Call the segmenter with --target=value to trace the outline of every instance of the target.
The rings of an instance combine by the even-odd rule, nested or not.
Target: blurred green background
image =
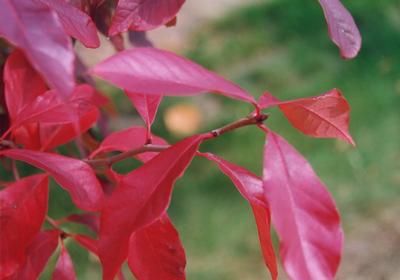
[[[341,59],[337,48],[329,39],[322,11],[316,1],[292,0],[279,0],[245,5],[206,26],[199,26],[189,39],[190,44],[181,50],[182,54],[237,83],[257,97],[267,90],[283,100],[317,95],[336,87],[342,91],[352,107],[350,131],[357,144],[356,149],[336,140],[314,139],[303,135],[290,126],[278,110],[272,109],[267,124],[286,138],[308,159],[335,198],[342,216],[346,239],[344,256],[338,279],[400,279],[400,226],[397,215],[400,210],[400,3],[396,0],[343,1],[355,18],[363,37],[362,50],[356,59],[347,61]],[[259,249],[257,233],[250,208],[231,183],[215,166],[203,159],[195,159],[183,178],[177,182],[169,212],[180,233],[187,255],[187,278],[196,280],[255,279],[269,279]],[[207,131],[247,115],[252,108],[239,102],[213,95],[191,98],[166,98],[162,104],[154,128],[154,133],[163,136],[172,143],[182,138],[171,132],[162,120],[169,108],[184,104],[199,112],[202,121],[198,131]],[[260,175],[264,135],[257,129],[252,127],[238,130],[202,145],[200,150],[213,152]],[[100,267],[94,258],[71,242],[69,243],[80,279],[98,279]],[[66,194],[58,188],[52,188],[51,215],[57,218],[71,212],[72,207]],[[110,93],[115,97],[117,108],[137,119],[134,111],[120,91]],[[134,162],[125,162],[117,166],[121,170],[129,170]],[[286,279],[282,271],[279,279]],[[42,279],[50,277],[48,271]]]

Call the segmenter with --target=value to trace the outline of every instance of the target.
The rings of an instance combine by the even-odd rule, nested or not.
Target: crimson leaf
[[[0,37],[4,37],[9,41],[23,50],[32,64],[45,78],[49,84],[60,92],[63,96],[67,96],[72,92],[75,83],[74,78],[74,55],[72,45],[69,36],[65,33],[57,15],[45,5],[37,1],[25,0],[0,0],[0,17],[2,20],[0,27]]]
[[[146,280],[158,279],[169,280],[185,280],[185,273],[186,259],[184,249],[179,238],[179,235],[166,213],[163,216],[152,224],[139,230],[130,237],[128,263],[131,270],[137,279]]]
[[[196,64],[185,58],[176,55],[170,52],[153,48],[136,48],[121,52],[101,62],[92,68],[91,72],[129,92],[135,92],[144,94],[163,95],[187,96],[209,91],[213,91],[229,97],[253,103],[255,103],[254,98],[238,86],[227,80]]]
[[[322,6],[323,10],[328,26],[329,34],[333,42],[339,47],[340,51],[342,57],[348,59],[354,58],[358,53],[361,47],[361,36],[352,16],[339,0],[319,0],[320,5]]]
[[[111,36],[127,31],[128,28],[139,31],[143,31],[150,30],[162,25],[166,24],[174,18],[186,0],[165,0],[161,1],[157,0],[119,0],[116,9],[109,32],[110,37]]]
[[[101,212],[101,224],[99,246],[99,254],[103,267],[103,279],[108,280],[113,279],[128,254],[128,249],[129,239],[131,235],[141,228],[152,223],[161,217],[166,210],[170,202],[172,190],[174,183],[185,171],[195,154],[201,142],[206,139],[210,135],[197,135],[185,139],[165,150],[139,168],[134,170],[120,179],[119,185],[112,194],[106,201],[105,205]]]
[[[339,264],[342,249],[343,237],[339,216],[334,201],[307,161],[288,143],[280,136],[270,131],[264,153],[264,167],[263,178],[265,195],[271,207],[272,220],[280,239],[280,250],[283,263],[285,269],[291,279],[333,279]]]
[[[95,211],[101,209],[103,202],[103,192],[101,186],[96,177],[93,171],[89,165],[80,160],[75,159],[51,153],[40,152],[28,150],[16,149],[9,149],[1,151],[0,154],[14,159],[24,161],[38,168],[45,170],[51,174],[61,187],[62,187],[69,192],[74,203],[81,209],[89,211]]]
[[[311,136],[319,138],[338,138],[346,141],[353,145],[356,145],[349,132],[349,119],[350,107],[347,101],[338,89],[333,89],[333,90],[318,96],[287,101],[280,101],[269,93],[267,92],[260,98],[259,105],[263,108],[265,108],[278,105],[280,109],[293,126],[305,134]]]
[[[47,212],[48,198],[48,177],[44,174],[27,177],[8,185],[6,188],[0,191],[0,227],[1,231],[0,240],[0,278],[3,279],[13,274],[25,260],[26,257],[25,252],[29,244],[40,230]]]
[[[222,172],[230,178],[241,194],[251,205],[256,222],[261,246],[264,259],[266,265],[270,271],[272,279],[276,279],[278,273],[276,260],[270,235],[270,213],[269,206],[264,197],[263,184],[261,179],[247,170],[239,166],[233,164],[211,153],[201,153],[200,155],[216,163]]]

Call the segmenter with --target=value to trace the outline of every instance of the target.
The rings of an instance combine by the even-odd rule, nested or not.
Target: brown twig
[[[83,160],[87,163],[93,167],[111,166],[117,162],[118,162],[135,155],[147,152],[159,152],[168,148],[168,145],[159,145],[145,144],[144,146],[109,157],[100,159],[89,159]],[[268,118],[268,114],[254,113],[247,117],[238,120],[220,128],[212,130],[210,134],[214,137],[217,137],[228,132],[235,130],[239,128],[251,125],[257,125],[261,124]]]

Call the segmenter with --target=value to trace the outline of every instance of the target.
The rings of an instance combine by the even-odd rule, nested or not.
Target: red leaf
[[[179,238],[179,235],[166,213],[161,218],[150,225],[139,230],[130,237],[128,263],[131,270],[137,279],[146,280],[158,279],[171,280],[185,279],[185,273],[186,259],[184,249]]]
[[[48,196],[48,177],[45,175],[34,175],[20,180],[9,185],[4,189],[0,191],[0,227],[1,231],[0,240],[0,278],[2,279],[14,273],[25,260],[26,257],[25,252],[29,244],[40,230],[47,212]]]
[[[272,279],[277,279],[277,265],[274,251],[270,235],[270,213],[269,206],[264,197],[263,184],[261,179],[247,170],[241,167],[228,162],[225,160],[211,153],[201,153],[200,155],[205,157],[210,160],[215,162],[223,173],[229,177],[242,195],[251,205],[257,226],[259,238],[265,263],[270,271]]]
[[[145,123],[147,128],[148,128],[148,132],[150,132],[150,128],[152,124],[153,123],[160,103],[162,99],[162,96],[147,95],[138,93],[125,92],[142,118]]]
[[[118,151],[122,152],[131,150],[139,148],[146,144],[147,138],[147,132],[146,128],[142,127],[132,127],[127,129],[115,132],[106,137],[98,148],[92,153],[90,157],[92,158],[101,153],[109,152],[114,151]],[[135,155],[136,158],[144,162],[148,161],[159,153],[153,152],[147,152],[141,154]],[[152,136],[153,144],[161,145],[165,145],[168,143],[161,138],[156,136]]]
[[[171,21],[176,15],[186,0],[165,0],[161,1],[157,0],[119,0],[112,21],[111,27],[108,34],[111,36],[127,31],[128,28],[139,31],[145,31],[154,29]]]
[[[50,173],[61,187],[68,191],[71,196],[74,203],[81,209],[89,211],[95,211],[101,209],[103,202],[103,192],[100,184],[90,166],[80,160],[75,159],[63,156],[57,154],[18,149],[8,149],[6,150],[0,151],[0,154],[14,159],[24,161],[38,168],[45,170]]]
[[[46,85],[39,74],[33,69],[21,51],[15,50],[8,58],[5,64],[4,69],[5,98],[9,115],[12,120],[16,118],[18,114],[24,106],[33,102],[36,98],[47,90]]]
[[[11,279],[16,280],[24,279],[25,280],[37,280],[44,269],[49,259],[57,247],[59,239],[60,232],[57,230],[48,230],[50,231],[39,232],[31,243],[27,249],[26,253],[27,257],[25,262],[19,270],[13,275]]]
[[[103,267],[103,279],[108,280],[113,279],[128,254],[128,246],[130,235],[143,227],[148,225],[159,219],[166,210],[170,202],[172,190],[174,183],[185,171],[195,154],[200,143],[210,135],[197,135],[187,138],[163,151],[151,160],[132,172],[121,178],[119,185],[107,200],[101,214],[101,225],[99,245],[99,254]]]
[[[289,144],[282,137],[270,131],[264,153],[264,189],[266,197],[271,207],[272,220],[280,239],[281,255],[285,269],[291,279],[333,279],[339,265],[342,248],[343,236],[339,216],[334,201],[307,161]]]
[[[280,101],[269,93],[265,93],[260,99],[259,104],[262,108],[278,105],[280,109],[293,126],[305,134],[313,137],[322,138],[338,138],[346,141],[355,146],[355,143],[348,131],[349,125],[349,120],[350,106],[339,90],[334,89],[326,93],[315,97],[298,99],[290,101]]]
[[[72,260],[66,249],[62,243],[61,251],[60,255],[52,275],[52,280],[76,280],[76,276]]]
[[[253,103],[255,103],[254,98],[238,86],[227,80],[194,63],[187,59],[176,55],[170,52],[153,48],[136,48],[121,52],[101,62],[91,69],[92,73],[124,89],[129,92],[135,92],[144,94],[161,95],[187,96],[194,95],[202,92],[213,91],[229,97]]]
[[[324,13],[328,26],[329,34],[333,42],[339,47],[340,51],[342,57],[348,59],[354,58],[358,53],[361,47],[361,36],[352,16],[339,0],[318,0],[323,9]]]
[[[72,45],[69,37],[65,33],[57,15],[45,5],[37,1],[21,0],[0,0],[0,17],[2,20],[0,27],[0,37],[4,37],[9,41],[23,50],[32,64],[43,76],[51,86],[58,90],[63,96],[67,96],[72,92],[75,83],[74,78],[74,55]]]
[[[66,33],[83,43],[85,47],[92,48],[96,48],[100,46],[99,38],[97,34],[97,30],[95,25],[91,18],[85,13],[64,0],[39,0],[43,3],[47,5],[56,12],[64,28]]]

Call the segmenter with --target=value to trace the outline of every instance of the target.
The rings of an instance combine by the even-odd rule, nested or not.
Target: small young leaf
[[[21,0],[0,0],[0,17],[3,21],[0,25],[0,37],[4,37],[13,44],[22,49],[34,67],[40,72],[50,85],[56,89],[64,97],[68,96],[72,91],[75,85],[74,72],[74,54],[72,45],[69,36],[65,33],[57,15],[45,5],[39,1]]]
[[[170,202],[173,187],[175,182],[184,172],[193,158],[201,142],[206,139],[210,135],[197,135],[185,139],[165,150],[139,168],[134,170],[125,176],[120,180],[119,185],[107,200],[101,212],[101,226],[99,244],[99,254],[103,267],[103,280],[112,280],[119,270],[122,263],[127,257],[129,240],[130,236],[138,230],[154,222],[161,217],[166,210]]]
[[[150,225],[139,230],[130,237],[129,248],[128,263],[131,270],[137,279],[146,280],[158,279],[169,280],[185,280],[185,274],[186,259],[184,249],[179,237],[179,235],[166,213],[162,217]]]
[[[272,220],[280,239],[280,252],[284,267],[291,279],[333,279],[337,270],[341,256],[343,237],[339,216],[334,201],[307,161],[288,143],[280,136],[270,131],[264,153],[264,166],[263,179],[265,196],[270,205],[272,214]]]
[[[222,172],[230,178],[241,194],[251,205],[257,226],[260,243],[265,263],[270,271],[272,279],[277,279],[277,265],[270,235],[270,213],[269,206],[264,197],[263,184],[261,179],[247,170],[241,167],[228,162],[225,160],[211,153],[199,153],[199,154],[216,163]]]
[[[349,59],[354,58],[358,53],[361,47],[361,36],[352,16],[339,0],[319,0],[320,5],[322,6],[323,10],[328,26],[329,34],[333,42],[339,47],[342,58]]]
[[[63,244],[62,244],[61,248],[61,252],[52,275],[52,280],[77,280],[72,260],[68,252]]]
[[[161,1],[157,0],[119,0],[112,21],[111,27],[108,34],[111,36],[127,31],[129,29],[140,31],[144,31],[154,29],[171,21],[176,15],[186,0],[165,0]]]
[[[259,100],[259,104],[261,108],[265,108],[278,105],[280,109],[293,126],[305,134],[313,137],[322,138],[336,138],[344,140],[353,145],[356,145],[349,132],[349,119],[350,107],[347,101],[338,89],[333,89],[333,90],[318,96],[287,101],[280,101],[269,93],[265,93]]]
[[[74,203],[81,209],[89,211],[95,211],[101,209],[103,202],[103,192],[100,184],[90,166],[80,160],[67,157],[56,154],[19,149],[9,149],[0,151],[0,154],[14,159],[26,162],[38,168],[45,170],[50,173],[61,187],[68,191],[71,196]]]
[[[135,92],[144,94],[161,95],[186,96],[194,95],[204,92],[216,92],[229,97],[252,103],[255,103],[254,98],[238,86],[185,58],[176,55],[170,52],[153,48],[136,48],[121,52],[101,62],[92,68],[91,72],[125,90],[129,92]]]
[[[8,185],[6,188],[0,191],[0,227],[1,231],[0,238],[0,278],[3,279],[13,274],[23,263],[26,257],[26,249],[35,236],[40,230],[47,212],[48,198],[48,177],[44,174],[27,177]]]

